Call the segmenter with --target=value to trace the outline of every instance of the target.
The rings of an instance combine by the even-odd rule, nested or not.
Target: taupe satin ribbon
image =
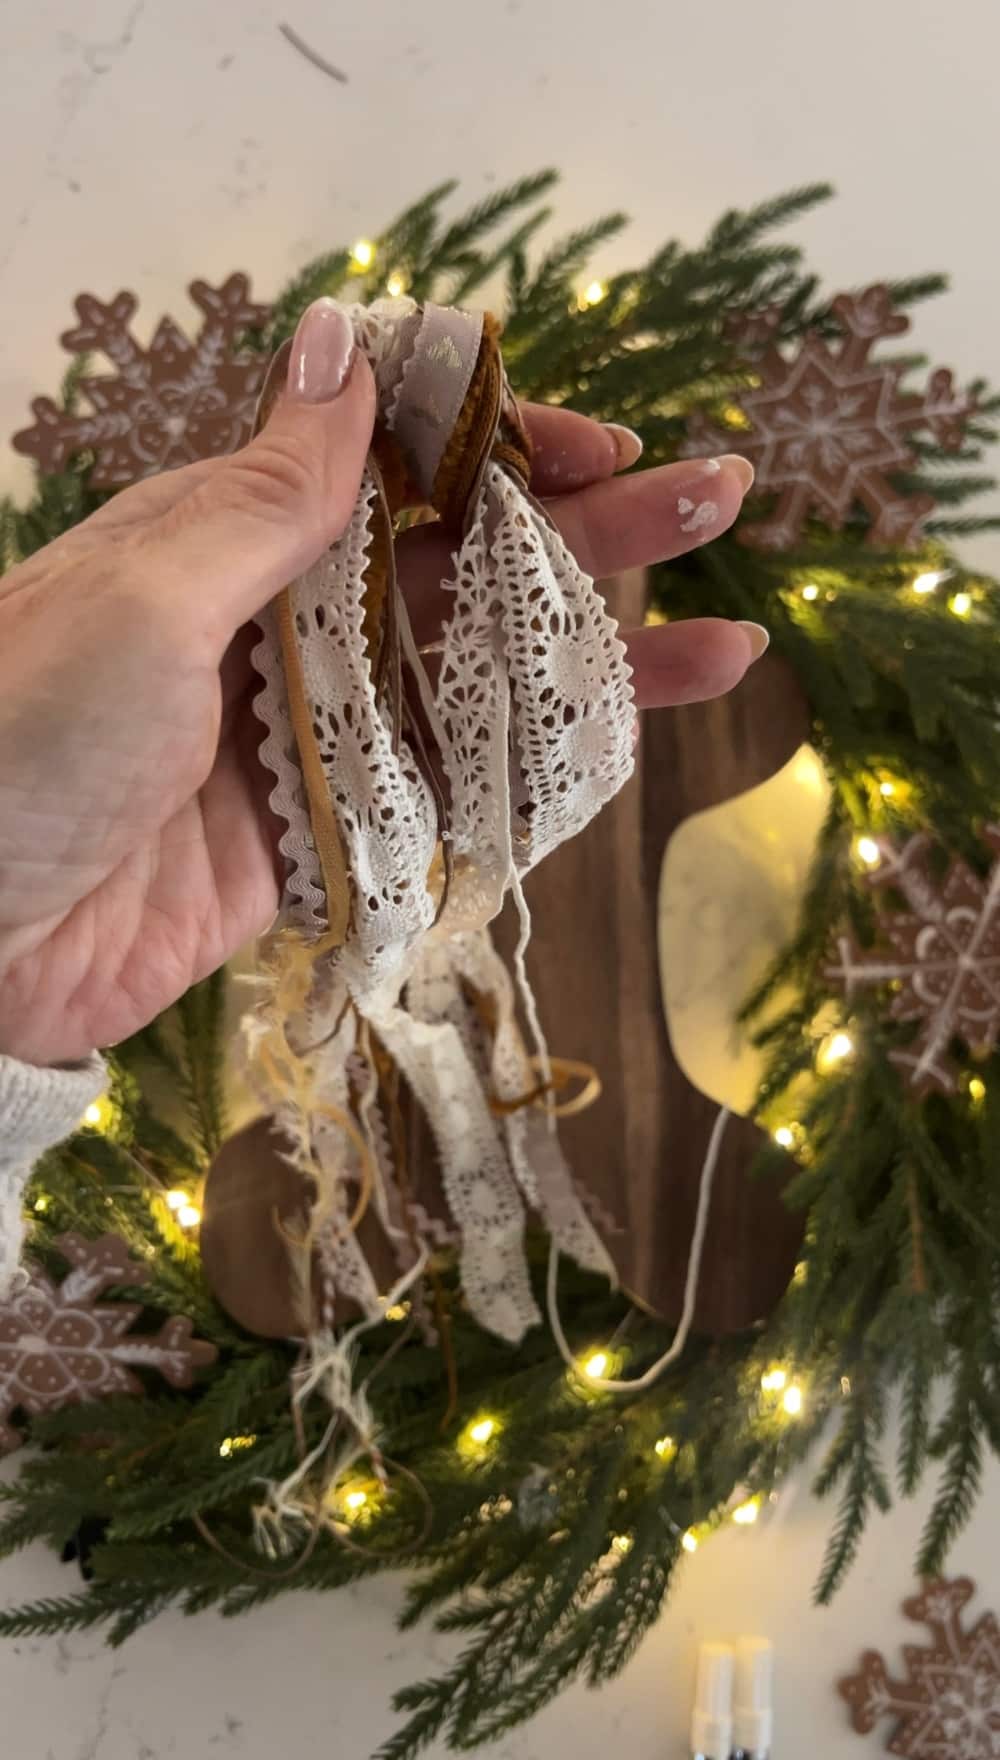
[[[476,369],[483,330],[483,316],[429,304],[425,307],[411,358],[406,367],[393,420],[393,432],[401,450],[411,482],[429,503],[439,467]]]

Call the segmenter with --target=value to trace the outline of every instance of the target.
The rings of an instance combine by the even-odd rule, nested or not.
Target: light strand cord
[[[636,1379],[626,1380],[587,1376],[571,1350],[564,1331],[558,1307],[558,1285],[559,1251],[554,1241],[550,1243],[547,1276],[547,1312],[551,1331],[563,1360],[586,1387],[599,1391],[637,1393],[652,1386],[681,1355],[687,1343],[694,1315],[714,1178],[726,1125],[731,1115],[728,1107],[721,1107],[711,1133],[700,1177],[698,1202],[689,1253],[682,1311],[672,1344],[651,1367]]]

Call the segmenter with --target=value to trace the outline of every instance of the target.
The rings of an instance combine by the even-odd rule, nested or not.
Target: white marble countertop
[[[388,1577],[330,1595],[292,1593],[245,1617],[227,1622],[210,1613],[188,1620],[170,1612],[113,1653],[94,1632],[59,1640],[0,1642],[0,1727],[4,1760],[269,1760],[331,1754],[338,1760],[366,1760],[397,1724],[388,1702],[394,1689],[446,1667],[454,1641],[426,1629],[400,1634],[394,1625],[401,1584]],[[732,1639],[742,1633],[768,1636],[775,1645],[777,1734],[773,1760],[862,1760],[866,1750],[851,1730],[834,1682],[855,1668],[863,1648],[881,1648],[894,1668],[904,1641],[924,1642],[926,1633],[901,1617],[901,1601],[915,1590],[911,1567],[928,1500],[909,1502],[872,1528],[855,1567],[831,1609],[812,1608],[811,1595],[834,1510],[814,1503],[799,1478],[754,1529],[723,1531],[683,1564],[675,1595],[625,1675],[596,1694],[577,1684],[537,1718],[490,1750],[496,1760],[634,1760],[683,1760],[698,1643]],[[977,1515],[955,1549],[952,1574],[968,1573],[980,1586],[972,1614],[1000,1605],[998,1526],[1000,1467],[990,1462]],[[78,1591],[79,1574],[36,1546],[0,1567],[0,1603]],[[444,1746],[427,1749],[429,1760],[443,1760]]]

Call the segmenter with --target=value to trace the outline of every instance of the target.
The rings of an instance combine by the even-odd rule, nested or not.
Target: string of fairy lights
[[[375,1520],[389,1490],[375,1475],[367,1479],[353,1478],[332,1486],[325,1496],[325,1518],[332,1526],[366,1527]],[[760,1390],[766,1413],[779,1420],[796,1421],[805,1411],[805,1390],[786,1365],[773,1364],[761,1375]],[[480,1411],[458,1431],[454,1447],[470,1468],[485,1462],[501,1442],[504,1426],[500,1414]],[[684,1552],[694,1553],[705,1538],[728,1520],[740,1529],[755,1525],[765,1500],[759,1495],[736,1492],[726,1510],[706,1522],[677,1533]],[[596,1346],[583,1353],[566,1373],[567,1382],[587,1397],[587,1383],[593,1384],[593,1398],[601,1397],[600,1382],[621,1368],[621,1354],[611,1347]],[[177,1186],[160,1194],[168,1216],[182,1231],[196,1232],[202,1215],[197,1192]],[[118,1125],[118,1110],[110,1094],[86,1107],[80,1128],[102,1134],[113,1133]],[[259,1438],[253,1433],[235,1433],[222,1439],[218,1452],[222,1461],[232,1461],[254,1448]],[[652,1452],[661,1467],[670,1468],[680,1449],[672,1435],[663,1434],[652,1443]],[[610,1568],[631,1550],[634,1537],[623,1531],[611,1536],[605,1562]],[[384,1317],[388,1323],[401,1323],[409,1317],[411,1304],[407,1300],[387,1306]],[[500,1496],[482,1507],[483,1519],[491,1519],[512,1509],[511,1499]],[[39,1193],[34,1206],[40,1214],[49,1208],[51,1199]]]

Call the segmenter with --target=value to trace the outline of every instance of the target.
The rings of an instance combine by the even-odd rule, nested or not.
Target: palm
[[[139,1028],[266,926],[277,906],[278,891],[265,781],[254,752],[261,731],[252,711],[246,636],[235,643],[220,674],[174,669],[167,701],[161,693],[155,723],[128,710],[129,726],[91,723],[88,746],[76,740],[59,767],[63,782],[59,799],[45,819],[56,891],[37,900],[41,908],[34,922],[18,925],[25,948],[9,969],[0,998],[0,1036],[30,1057],[35,1039],[48,1047],[57,1028],[60,1059],[80,1057],[95,1045],[111,1045]],[[83,895],[72,900],[73,875],[87,866],[89,829],[101,805],[88,791],[103,769],[112,788],[118,768],[130,774],[132,834],[126,824],[121,854]],[[26,920],[31,900],[7,888],[10,909]],[[43,865],[47,854],[35,838],[34,858]],[[116,751],[117,764],[108,772],[108,747]]]
[[[138,848],[77,910],[46,947],[43,957],[53,980],[66,955],[62,943],[67,936],[100,950],[114,944],[114,924],[134,925],[124,959],[108,984],[105,953],[99,952],[77,994],[80,1055],[86,1045],[111,1045],[135,1031],[168,1006],[192,984],[224,963],[240,946],[267,926],[278,905],[274,857],[235,728],[219,745],[215,763],[202,789],[166,821],[157,836]],[[70,955],[70,964],[79,963],[79,952]]]

